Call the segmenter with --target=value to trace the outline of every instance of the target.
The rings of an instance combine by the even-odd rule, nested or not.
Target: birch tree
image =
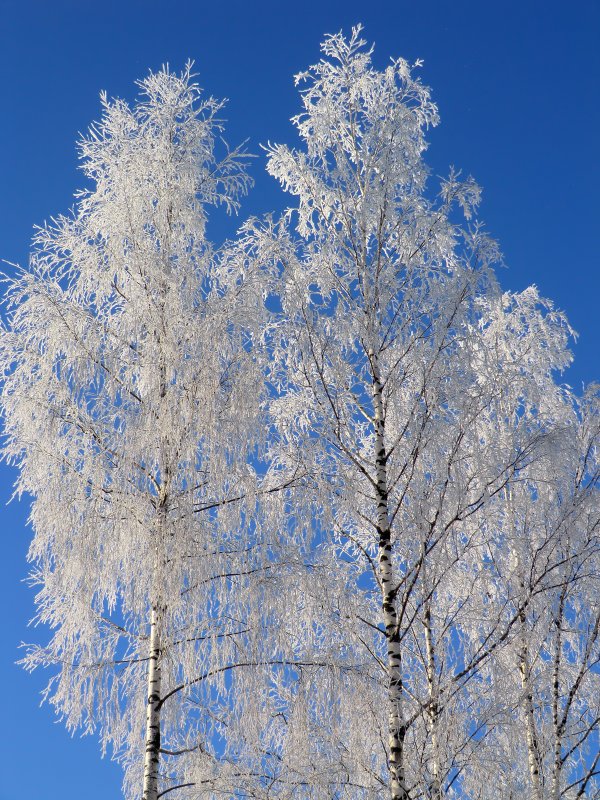
[[[57,218],[37,232],[29,267],[6,280],[8,323],[2,335],[2,409],[5,426],[4,457],[18,467],[16,493],[32,496],[32,582],[38,587],[36,621],[51,627],[49,643],[28,648],[26,667],[51,666],[52,674],[45,696],[70,729],[98,732],[103,746],[124,762],[126,796],[154,800],[181,785],[212,788],[219,775],[216,762],[226,751],[224,714],[231,709],[230,688],[259,657],[256,651],[267,617],[263,603],[272,562],[254,516],[256,479],[252,459],[260,458],[264,426],[260,423],[261,376],[253,366],[252,344],[264,307],[259,275],[243,274],[206,239],[207,207],[221,205],[232,212],[249,184],[241,149],[215,155],[222,103],[202,95],[188,68],[181,76],[164,69],[139,82],[141,97],[134,106],[102,96],[102,118],[79,143],[82,168],[92,187],[78,195],[74,213]],[[197,777],[181,779],[177,757],[194,750],[201,762]]]
[[[321,61],[301,75],[303,112],[294,119],[303,147],[269,146],[268,170],[297,201],[281,220],[249,221],[236,243],[215,251],[206,238],[207,206],[222,205],[232,211],[249,184],[242,150],[215,155],[221,104],[202,95],[188,69],[179,77],[164,69],[141,82],[142,98],[134,107],[103,97],[103,117],[80,142],[83,169],[93,188],[78,195],[75,211],[38,231],[29,268],[6,280],[8,321],[1,340],[4,455],[19,468],[16,492],[32,496],[32,580],[38,587],[38,621],[52,628],[48,644],[29,646],[24,665],[53,669],[46,695],[71,730],[95,731],[125,766],[125,795],[149,800],[224,796],[483,800],[499,793],[536,800],[596,796],[598,613],[593,601],[598,570],[597,405],[592,391],[581,404],[555,377],[570,362],[568,323],[535,289],[502,293],[494,275],[499,250],[475,218],[480,188],[452,171],[434,195],[424,159],[427,127],[438,124],[437,107],[409,64],[400,58],[378,72],[357,27],[350,38],[327,36]],[[267,320],[266,294],[277,294],[282,309]]]
[[[462,689],[511,635],[528,600],[487,609],[482,603],[486,573],[480,568],[486,539],[485,513],[495,506],[500,515],[510,485],[552,445],[551,431],[564,425],[569,404],[553,375],[569,363],[567,321],[531,288],[520,294],[500,293],[493,271],[500,258],[495,245],[472,218],[480,195],[476,184],[451,173],[434,198],[427,186],[425,129],[439,121],[436,106],[405,60],[395,60],[385,71],[376,71],[357,27],[348,40],[340,34],[325,38],[322,61],[296,78],[302,86],[302,113],[294,119],[303,149],[274,145],[268,151],[268,170],[298,202],[281,221],[254,222],[246,230],[256,260],[282,268],[282,318],[275,342],[271,379],[281,393],[271,406],[277,437],[271,449],[282,470],[304,471],[306,492],[296,501],[298,513],[315,514],[338,556],[337,571],[347,571],[347,559],[370,610],[352,619],[349,647],[372,659],[363,681],[345,683],[329,716],[332,747],[346,767],[322,783],[324,795],[339,778],[339,790],[401,799],[458,796],[465,759],[480,740],[472,725],[474,711]],[[355,747],[340,757],[339,748]]]
[[[512,487],[506,514],[505,546],[497,549],[494,558],[495,594],[513,598],[512,603],[521,603],[514,637],[489,663],[488,681],[498,712],[489,747],[481,752],[469,768],[468,783],[475,798],[492,797],[499,791],[533,800],[598,796],[599,752],[598,666],[599,662],[598,570],[600,509],[598,494],[598,422],[597,387],[591,386],[577,405],[577,419],[562,444],[562,458],[542,463],[524,480]],[[482,781],[482,773],[488,773],[494,753],[496,766],[492,780]],[[525,606],[520,599],[526,594],[531,598]]]

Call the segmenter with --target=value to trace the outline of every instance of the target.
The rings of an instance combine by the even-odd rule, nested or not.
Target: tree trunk
[[[142,800],[157,800],[161,737],[161,629],[163,625],[164,608],[161,600],[164,587],[164,577],[165,559],[163,550],[167,527],[167,519],[170,477],[170,471],[168,457],[168,442],[164,436],[161,439],[161,483],[157,504],[158,519],[156,547],[152,586],[152,605],[149,646],[149,661],[147,685],[146,734]],[[166,367],[166,359],[161,355],[159,367],[160,383],[159,397],[162,404],[167,394]],[[165,427],[159,417],[157,424],[162,431]],[[161,292],[163,299],[166,293],[166,285],[162,285]],[[157,347],[161,349],[161,336],[157,335]],[[163,326],[164,324],[164,304],[163,306]]]
[[[160,724],[161,663],[160,626],[160,617],[159,610],[155,605],[152,609],[149,651],[149,663],[147,679],[147,697],[146,732],[143,790],[142,800],[157,800],[158,792],[158,773],[161,741]]]
[[[521,646],[519,652],[518,660],[522,692],[522,703],[525,721],[528,762],[531,786],[531,800],[543,800],[541,792],[541,778],[540,773],[541,761],[537,736],[533,702],[533,695],[530,683],[530,672],[528,650],[526,637],[527,633],[525,626],[525,612],[521,611],[519,616],[521,625]]]
[[[387,644],[387,665],[389,706],[388,739],[391,800],[410,800],[406,785],[404,770],[404,741],[406,730],[402,715],[403,682],[402,677],[402,661],[396,603],[396,589],[391,558],[392,553],[391,532],[389,518],[387,476],[387,457],[384,432],[385,425],[381,381],[377,356],[371,350],[370,357],[373,373],[373,395],[375,415],[375,454],[377,498],[378,568],[382,597],[382,612]]]
[[[431,617],[431,602],[426,600],[424,610],[424,616],[426,647],[426,665],[428,689],[428,703],[427,716],[429,732],[431,743],[431,770],[432,774],[431,795],[432,800],[442,800],[441,774],[438,731],[439,705],[437,701],[437,693],[435,673],[435,655]]]
[[[560,697],[561,693],[560,684],[560,673],[562,650],[562,633],[564,618],[565,597],[567,588],[566,579],[560,594],[558,609],[554,622],[556,631],[552,678],[552,710],[554,741],[553,754],[552,779],[551,800],[558,800],[560,796],[560,783],[562,763],[561,757],[562,753],[562,740],[564,721],[559,719]]]

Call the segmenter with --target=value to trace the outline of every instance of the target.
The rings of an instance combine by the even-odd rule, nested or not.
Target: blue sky
[[[0,258],[25,264],[33,225],[68,209],[83,178],[77,169],[75,139],[99,114],[98,91],[132,98],[136,79],[167,62],[177,70],[190,58],[195,60],[201,84],[216,97],[228,97],[226,138],[232,145],[249,138],[248,149],[260,155],[251,166],[256,185],[239,218],[282,208],[286,201],[265,171],[259,143],[295,141],[289,118],[300,109],[292,76],[317,60],[322,35],[364,22],[366,39],[376,42],[376,62],[383,67],[390,56],[425,59],[421,79],[433,88],[443,123],[430,134],[429,162],[435,175],[444,175],[451,164],[474,176],[484,189],[481,216],[500,243],[508,269],[500,275],[505,288],[520,289],[533,282],[564,311],[579,334],[574,365],[563,378],[576,388],[600,376],[597,354],[600,335],[598,234],[600,169],[598,154],[600,59],[600,5],[597,1],[477,0],[381,0],[377,3],[343,2],[228,2],[221,7],[196,0],[101,0],[0,0]],[[85,793],[87,800],[103,800],[120,794],[120,768],[101,756],[93,739],[70,738],[48,709],[38,707],[44,675],[28,675],[15,665],[19,642],[44,635],[25,626],[33,614],[33,591],[20,582],[27,572],[25,557],[30,532],[25,528],[26,502],[0,509],[0,529],[5,539],[0,598],[6,624],[0,650],[0,683],[3,687],[5,739],[0,800],[69,800]],[[0,466],[0,501],[9,499],[14,473]],[[216,214],[211,230],[215,239],[234,229]]]

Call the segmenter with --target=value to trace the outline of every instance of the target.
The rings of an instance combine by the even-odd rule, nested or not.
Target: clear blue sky
[[[429,158],[434,174],[445,174],[450,163],[473,175],[485,189],[481,215],[499,240],[509,269],[500,275],[505,288],[520,289],[533,282],[565,312],[581,337],[575,348],[576,362],[564,378],[575,387],[600,377],[597,354],[600,335],[598,234],[600,177],[598,135],[600,128],[600,4],[595,0],[497,0],[381,0],[377,3],[306,1],[294,4],[230,0],[220,7],[197,0],[19,0],[0,0],[0,259],[25,263],[33,226],[71,207],[73,192],[81,183],[73,142],[99,114],[98,91],[131,98],[135,79],[166,62],[179,69],[189,57],[195,60],[202,85],[215,96],[228,97],[226,137],[231,144],[249,138],[249,149],[258,154],[261,141],[294,141],[289,119],[300,108],[291,76],[318,59],[321,35],[364,22],[366,38],[376,43],[376,62],[384,66],[390,56],[425,59],[422,80],[433,88],[443,124],[431,133]],[[25,527],[26,502],[0,508],[0,529],[5,541],[0,591],[3,626],[0,654],[0,684],[3,688],[3,760],[0,800],[75,800],[103,800],[120,795],[120,770],[115,764],[100,758],[96,741],[69,737],[47,708],[38,706],[44,675],[29,676],[14,665],[20,640],[30,641],[44,632],[25,628],[33,612],[33,592],[20,582],[27,572],[25,554],[30,533]],[[253,164],[255,187],[239,218],[281,208],[285,201],[258,157]],[[8,500],[14,475],[0,466],[0,501]],[[225,228],[216,218],[212,231],[217,239]]]

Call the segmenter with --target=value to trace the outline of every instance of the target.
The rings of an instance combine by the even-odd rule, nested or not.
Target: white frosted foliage
[[[16,493],[31,496],[32,580],[37,588],[37,621],[51,630],[46,643],[27,647],[25,667],[51,669],[46,697],[71,731],[94,732],[125,767],[124,796],[146,800],[250,797],[260,800],[570,800],[600,797],[600,614],[599,387],[578,396],[558,380],[571,360],[568,320],[533,288],[504,292],[496,277],[500,251],[477,218],[480,188],[454,170],[436,184],[426,164],[427,130],[439,122],[437,108],[414,66],[399,58],[378,70],[358,28],[326,37],[321,61],[298,76],[302,108],[293,121],[301,144],[267,146],[267,169],[292,200],[283,216],[247,221],[234,241],[215,249],[207,239],[207,208],[217,205],[234,212],[249,183],[243,150],[220,150],[222,104],[201,94],[188,67],[181,76],[164,69],[140,81],[141,96],[135,105],[102,96],[102,118],[78,144],[89,189],[80,193],[72,215],[58,217],[37,232],[29,266],[6,280],[6,321],[0,341],[5,458],[18,467]]]
[[[532,287],[520,293],[501,292],[493,271],[501,260],[496,246],[475,218],[480,192],[475,182],[453,173],[432,193],[424,159],[427,126],[438,124],[437,107],[409,64],[400,58],[380,72],[356,27],[348,40],[341,33],[325,38],[322,61],[297,77],[303,109],[293,121],[302,144],[296,149],[274,144],[268,150],[268,170],[294,198],[282,220],[255,221],[245,229],[255,260],[280,272],[281,317],[272,339],[271,380],[279,391],[270,406],[275,429],[270,452],[282,471],[305,476],[290,505],[300,519],[318,519],[338,584],[354,588],[352,601],[335,592],[324,604],[323,623],[346,643],[348,666],[361,663],[361,669],[338,676],[338,693],[317,695],[299,682],[295,699],[307,739],[310,794],[322,798],[343,794],[401,800],[476,797],[478,755],[495,758],[485,747],[506,712],[490,701],[490,672],[498,654],[517,647],[523,618],[555,580],[566,586],[557,541],[567,538],[578,557],[593,548],[598,527],[597,473],[587,467],[587,512],[580,535],[564,523],[561,497],[569,492],[581,453],[577,440],[583,418],[570,391],[556,383],[556,375],[570,363],[568,322]],[[517,496],[528,526],[520,534],[526,543],[534,515],[540,519],[537,535],[547,559],[518,596],[494,566],[510,552],[511,504]],[[281,764],[273,767],[284,795],[292,775],[303,774],[296,724],[289,723]],[[517,767],[529,781],[527,761]]]
[[[248,184],[242,151],[229,151],[220,159],[215,154],[221,103],[203,96],[188,69],[181,76],[164,69],[140,82],[141,97],[135,105],[102,97],[103,117],[79,143],[82,166],[92,188],[79,194],[75,210],[38,231],[29,267],[7,281],[8,326],[1,338],[6,457],[20,468],[16,492],[31,495],[33,581],[37,586],[37,621],[51,627],[48,645],[28,648],[26,667],[51,666],[53,674],[46,695],[70,730],[98,731],[104,749],[109,748],[125,763],[127,796],[151,800],[178,781],[169,777],[176,752],[197,749],[213,759],[224,729],[228,670],[238,661],[248,661],[265,612],[259,605],[259,588],[249,597],[249,575],[268,576],[269,564],[254,523],[256,478],[252,463],[263,447],[259,405],[263,390],[252,352],[265,304],[256,275],[235,271],[225,252],[214,252],[205,236],[207,206],[222,204],[232,211]]]

